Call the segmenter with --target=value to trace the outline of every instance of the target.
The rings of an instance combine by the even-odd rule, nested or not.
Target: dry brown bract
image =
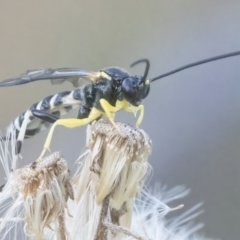
[[[60,225],[64,225],[64,210],[66,206],[68,198],[73,199],[73,192],[70,183],[70,178],[69,171],[67,167],[67,162],[62,157],[61,153],[57,152],[32,165],[16,170],[13,175],[12,190],[23,196],[25,215],[25,231],[27,235],[32,237],[35,239],[43,239],[43,231],[45,227],[50,227],[50,224],[55,223]]]

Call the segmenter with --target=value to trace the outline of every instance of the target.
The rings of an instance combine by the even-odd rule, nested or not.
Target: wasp
[[[134,113],[140,112],[138,119],[136,123],[136,128],[140,125],[144,116],[144,106],[141,101],[148,96],[150,89],[150,84],[155,81],[188,68],[203,64],[209,62],[233,56],[240,55],[240,51],[230,53],[206,59],[186,65],[151,79],[147,78],[150,66],[149,59],[142,59],[131,64],[132,67],[140,63],[145,63],[146,67],[143,75],[130,75],[125,69],[118,67],[107,67],[97,72],[87,71],[76,68],[45,69],[29,70],[24,74],[19,77],[4,80],[0,83],[0,87],[5,87],[19,85],[42,80],[49,80],[54,84],[60,84],[66,81],[72,83],[75,89],[71,91],[64,91],[57,94],[48,96],[41,101],[34,104],[26,111],[17,117],[11,124],[14,128],[16,132],[17,141],[16,148],[16,154],[20,153],[21,148],[24,138],[28,138],[33,136],[42,130],[48,128],[52,125],[44,145],[44,149],[39,158],[41,158],[49,148],[55,127],[59,125],[72,128],[88,124],[104,115],[110,120],[113,125],[117,128],[114,119],[115,113],[121,110]],[[59,118],[74,108],[79,108],[77,118],[67,119]]]

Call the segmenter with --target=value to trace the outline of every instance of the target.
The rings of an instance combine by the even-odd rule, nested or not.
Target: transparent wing
[[[53,69],[47,68],[49,69],[44,69],[28,70],[24,75],[23,73],[20,77],[7,79],[0,82],[0,87],[5,87],[19,85],[28,83],[41,80],[50,80],[52,84],[61,84],[66,81],[68,81],[72,83],[74,87],[78,87],[90,81],[95,82],[100,78],[101,74],[100,72],[94,72],[82,70],[75,68],[65,68]]]

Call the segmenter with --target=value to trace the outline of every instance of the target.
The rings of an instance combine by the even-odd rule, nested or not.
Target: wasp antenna
[[[186,69],[189,68],[199,65],[214,61],[226,58],[235,56],[240,55],[240,51],[238,51],[236,52],[229,53],[227,54],[221,55],[206,59],[192,63],[189,64],[178,68],[169,72],[162,74],[161,75],[154,78],[149,81],[152,82],[165,77],[181,71]]]
[[[150,65],[150,63],[148,59],[142,59],[140,60],[139,60],[131,64],[130,67],[132,67],[140,63],[145,62],[146,64],[146,66],[144,74],[141,81],[140,80],[139,84],[143,83],[146,79],[149,71]]]

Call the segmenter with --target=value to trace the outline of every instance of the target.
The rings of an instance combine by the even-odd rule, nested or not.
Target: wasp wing
[[[68,81],[72,83],[74,87],[78,87],[82,85],[88,81],[95,82],[99,79],[101,75],[100,72],[94,72],[82,70],[75,68],[65,68],[53,69],[47,68],[49,69],[44,69],[28,70],[24,75],[23,73],[20,77],[7,79],[0,82],[0,87],[5,87],[19,85],[41,80],[50,80],[52,84],[60,84],[66,81]],[[81,80],[85,80],[85,82],[83,81]]]

